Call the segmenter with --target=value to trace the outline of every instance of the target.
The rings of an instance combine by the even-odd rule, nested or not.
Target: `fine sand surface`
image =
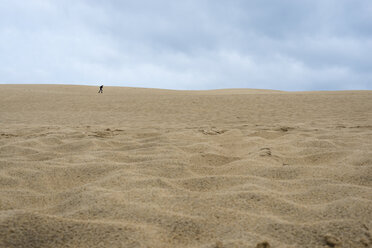
[[[289,92],[241,89],[202,91],[178,91],[117,87],[104,87],[104,94],[97,94],[98,87],[53,85],[0,85],[0,247],[211,247],[372,247],[372,91],[308,92]]]

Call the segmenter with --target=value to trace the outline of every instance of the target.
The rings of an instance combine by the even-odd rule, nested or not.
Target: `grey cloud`
[[[372,3],[368,0],[305,0],[301,1],[291,0],[276,1],[272,0],[251,1],[237,0],[226,1],[220,0],[151,1],[87,0],[28,0],[2,0],[0,4],[0,52],[2,56],[0,63],[0,83],[58,83],[95,84],[100,81],[107,85],[115,85],[183,89],[240,88],[265,88],[293,90],[372,89],[371,55],[372,47]]]

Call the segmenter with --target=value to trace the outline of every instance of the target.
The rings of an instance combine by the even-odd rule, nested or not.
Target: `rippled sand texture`
[[[312,92],[294,93],[258,90],[178,91],[109,87],[104,87],[104,94],[97,94],[98,87],[35,85],[0,85],[0,247],[239,247],[371,247],[372,213],[372,91]]]

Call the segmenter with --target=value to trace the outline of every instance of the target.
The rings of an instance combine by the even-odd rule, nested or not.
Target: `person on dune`
[[[99,88],[98,94],[99,93],[103,93],[103,86],[102,84]]]

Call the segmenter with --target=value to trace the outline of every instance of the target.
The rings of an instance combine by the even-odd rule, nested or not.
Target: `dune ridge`
[[[104,94],[97,94],[98,87],[57,85],[0,85],[0,247],[372,247],[372,91],[310,92],[290,92],[240,89],[207,91],[179,91],[117,87],[104,87]]]

